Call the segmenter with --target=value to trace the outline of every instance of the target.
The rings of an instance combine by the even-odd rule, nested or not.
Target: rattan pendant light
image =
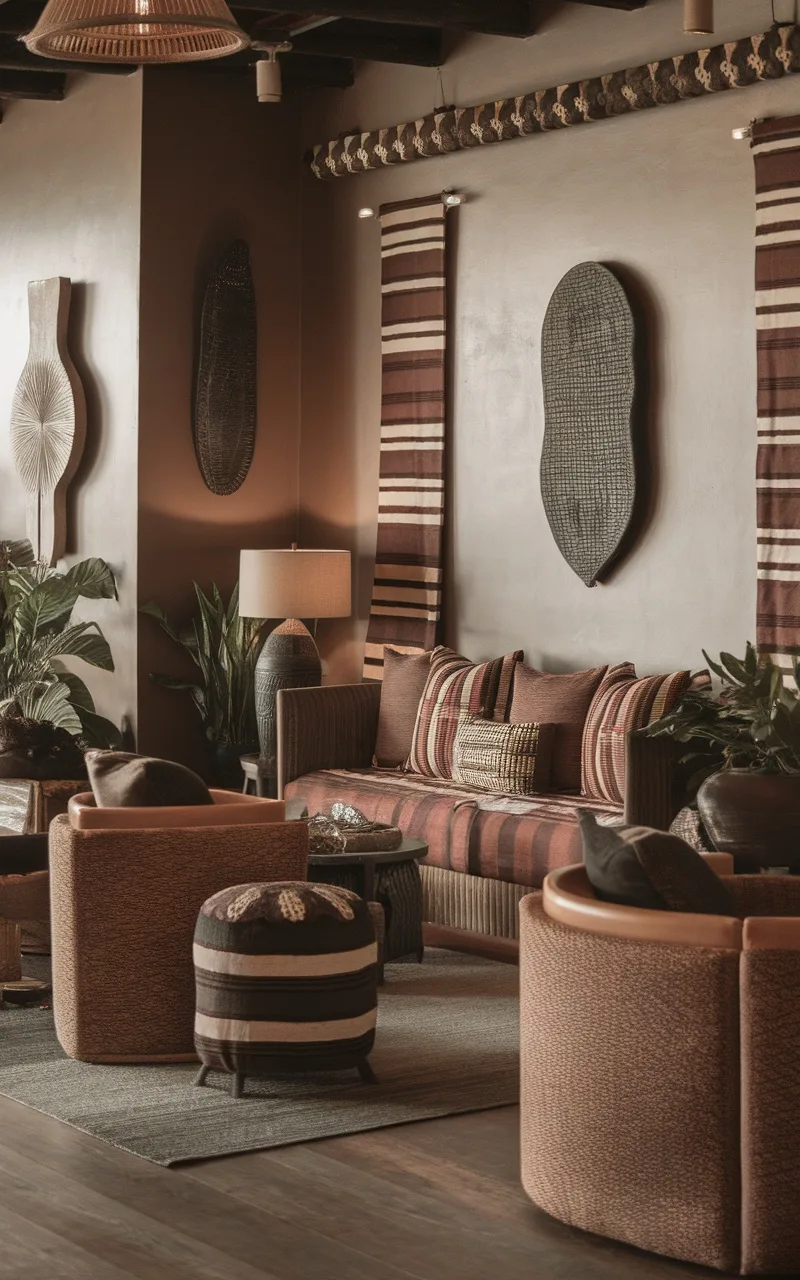
[[[30,52],[53,59],[140,64],[182,63],[224,57],[249,47],[249,37],[239,28],[224,0],[50,0],[32,31],[23,39]]]

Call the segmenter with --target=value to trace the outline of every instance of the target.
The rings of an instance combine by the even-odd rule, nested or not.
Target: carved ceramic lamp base
[[[288,619],[269,635],[260,653],[255,670],[255,699],[261,758],[271,776],[276,774],[277,704],[278,689],[320,686],[322,673],[320,656],[314,639],[304,624],[296,619]]]

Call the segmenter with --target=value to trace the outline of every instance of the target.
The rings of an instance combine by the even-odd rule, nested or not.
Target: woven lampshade
[[[180,63],[224,57],[248,47],[250,38],[239,28],[224,0],[50,0],[32,31],[23,39],[30,52],[55,59],[140,64]]]

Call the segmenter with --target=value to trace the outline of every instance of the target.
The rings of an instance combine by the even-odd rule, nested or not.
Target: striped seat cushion
[[[511,700],[514,669],[523,656],[520,650],[481,664],[474,664],[445,646],[438,646],[431,654],[430,669],[417,714],[412,745],[408,763],[409,770],[426,777],[448,779],[452,777],[453,749],[459,722],[463,714],[478,715],[488,720],[507,721]]]
[[[590,705],[582,739],[582,791],[585,796],[620,804],[624,802],[625,780],[625,740],[628,733],[648,726],[674,709],[684,692],[707,680],[707,673],[700,673],[695,677],[688,671],[637,678],[633,664],[621,663],[608,669]]]
[[[295,881],[237,885],[217,893],[202,904],[193,941],[196,988],[195,1046],[204,1066],[253,1076],[278,1071],[343,1069],[363,1061],[374,1043],[377,1003],[377,947],[370,906],[347,888]]]
[[[359,808],[369,819],[398,825],[406,837],[422,840],[429,846],[425,864],[538,888],[550,869],[581,860],[582,848],[576,813],[581,809],[590,810],[605,822],[621,819],[621,806],[574,795],[507,796],[479,791],[447,780],[429,779],[415,775],[367,770],[325,770],[305,775],[286,786],[286,800],[302,800],[311,813],[325,811],[337,800],[345,800]]]

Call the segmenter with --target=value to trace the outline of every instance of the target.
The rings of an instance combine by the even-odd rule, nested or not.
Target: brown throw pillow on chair
[[[88,775],[97,807],[167,807],[205,805],[214,803],[211,793],[203,780],[193,771],[178,763],[129,753],[106,750],[89,750],[85,755]]]
[[[385,645],[384,650],[384,667],[375,757],[376,764],[380,767],[390,768],[403,767],[411,750],[418,709],[430,670],[430,651],[407,654]]]
[[[579,813],[586,873],[599,899],[626,906],[737,917],[737,908],[727,887],[696,851],[678,836],[644,827],[608,827],[599,825],[592,814],[584,811]]]

